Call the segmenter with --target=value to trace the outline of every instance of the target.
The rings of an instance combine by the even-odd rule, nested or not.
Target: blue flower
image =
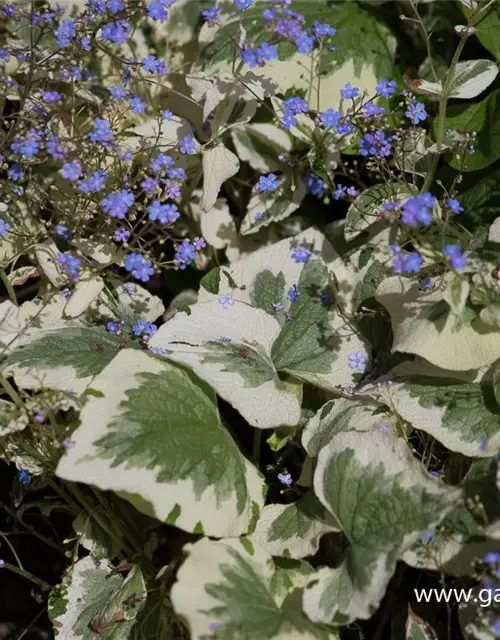
[[[116,241],[123,242],[127,242],[130,237],[130,231],[124,227],[119,227],[114,233],[114,238]]]
[[[65,239],[69,239],[69,231],[67,226],[62,224],[57,224],[55,228],[56,233],[60,236]]]
[[[180,217],[177,205],[173,204],[162,204],[159,200],[155,200],[147,207],[148,219],[152,221],[158,221],[162,224],[171,224]]]
[[[430,277],[426,276],[419,279],[419,288],[422,292],[423,291],[433,288],[434,285]]]
[[[215,6],[212,6],[202,12],[202,16],[205,21],[212,22],[217,22],[219,18],[218,17],[221,9]]]
[[[189,135],[183,138],[180,142],[179,146],[181,153],[191,155],[196,153],[196,144],[193,136]]]
[[[343,185],[339,184],[337,184],[333,194],[334,199],[337,200],[341,199],[345,194],[347,190],[347,187]]]
[[[258,53],[261,58],[266,61],[276,60],[278,57],[277,46],[269,44],[266,42],[262,42],[257,50]]]
[[[241,59],[244,64],[248,65],[251,70],[260,64],[263,64],[263,60],[260,54],[260,50],[256,48],[252,48],[247,46],[243,46],[241,53]]]
[[[110,88],[110,92],[114,102],[118,102],[128,97],[128,93],[123,87],[117,86],[113,86]]]
[[[143,282],[149,281],[151,276],[155,274],[155,270],[150,260],[143,260],[137,267],[132,270],[132,274],[134,278]]]
[[[49,104],[57,102],[61,99],[61,95],[59,92],[55,91],[47,91],[42,93],[42,100],[47,104]]]
[[[19,151],[24,158],[30,159],[37,155],[39,149],[38,141],[32,138],[27,138],[21,143],[19,147]]]
[[[305,54],[310,54],[312,51],[315,43],[315,39],[313,36],[309,35],[305,32],[297,37],[295,41],[297,48],[298,53]]]
[[[326,128],[331,127],[337,127],[341,118],[341,114],[332,108],[328,108],[325,112],[320,112],[319,115],[321,122],[322,126]]]
[[[142,264],[143,258],[139,253],[131,253],[124,259],[124,263],[125,269],[129,272],[138,267]]]
[[[415,251],[411,252],[405,259],[404,266],[404,271],[411,273],[419,273],[423,264],[423,260],[419,254]]]
[[[71,181],[76,181],[82,174],[82,168],[80,163],[77,159],[72,161],[64,164],[62,168],[62,176],[67,179]]]
[[[188,265],[192,264],[196,257],[196,248],[187,240],[182,242],[182,244],[178,246],[175,254],[175,258],[174,263],[178,266],[180,270],[185,270]]]
[[[219,302],[223,307],[225,309],[229,308],[229,306],[231,306],[235,303],[231,294],[224,294],[219,296]]]
[[[366,367],[366,354],[362,352],[348,352],[348,362],[349,368],[364,372]]]
[[[299,96],[292,96],[283,100],[282,106],[287,110],[294,114],[307,113],[308,111],[308,105],[307,101]]]
[[[146,108],[146,104],[141,100],[139,96],[133,96],[131,100],[130,101],[130,106],[132,110],[132,112],[136,114],[143,114]]]
[[[259,181],[255,188],[259,191],[264,192],[273,192],[280,186],[280,182],[278,178],[272,173],[267,176],[260,176]]]
[[[445,246],[443,250],[443,254],[449,258],[450,264],[453,269],[458,270],[462,270],[466,267],[467,261],[466,257],[461,253],[460,246],[456,244],[454,245],[449,244]]]
[[[390,139],[386,139],[384,130],[379,130],[372,133],[366,133],[363,138],[358,143],[360,147],[362,155],[380,158],[388,157],[392,152],[392,144],[391,146],[392,136]]]
[[[385,113],[385,109],[377,105],[371,101],[362,106],[362,110],[366,115],[368,117],[375,117],[381,115]]]
[[[173,113],[171,110],[167,109],[163,110],[162,109],[161,114],[162,120],[167,121],[171,121],[173,117]]]
[[[109,23],[104,26],[102,30],[101,37],[104,40],[119,44],[124,44],[132,33],[132,26],[125,20],[120,20],[113,23]]]
[[[306,173],[303,177],[303,181],[305,185],[307,190],[309,194],[319,197],[323,197],[325,190],[325,184],[323,180],[318,176],[312,173]]]
[[[381,95],[385,98],[389,98],[390,96],[394,94],[397,85],[395,81],[390,81],[386,79],[382,79],[379,83],[376,88],[377,93]]]
[[[71,43],[71,39],[75,37],[76,33],[75,22],[70,20],[63,20],[55,31],[54,33],[58,46],[62,48],[67,48]]]
[[[458,200],[450,198],[445,201],[447,202],[446,203],[447,207],[451,209],[455,215],[458,215],[465,210]]]
[[[233,0],[233,4],[234,6],[242,11],[247,9],[248,8],[253,4],[253,0]]]
[[[139,319],[136,324],[132,327],[132,331],[134,335],[138,336],[142,336],[144,341],[149,341],[154,335],[157,331],[157,326],[149,321]]]
[[[113,133],[110,127],[109,120],[102,118],[97,118],[93,123],[93,130],[88,134],[91,141],[96,142],[109,143],[113,138]]]
[[[122,191],[108,194],[101,202],[102,209],[112,217],[115,217],[119,219],[123,219],[134,201],[134,195],[125,189],[120,190]]]
[[[194,238],[193,243],[194,246],[197,251],[200,251],[207,246],[206,239],[205,241],[204,237],[198,237],[198,236]]]
[[[291,288],[288,290],[287,294],[291,302],[295,302],[299,301],[300,293],[296,284],[293,284]]]
[[[299,245],[291,252],[291,256],[296,263],[307,262],[313,253],[303,245]]]
[[[483,558],[483,562],[490,565],[495,565],[499,563],[500,561],[500,552],[488,552]]]
[[[174,0],[152,0],[148,6],[147,11],[149,17],[155,20],[159,20],[161,23],[165,22],[168,18],[168,9],[173,3]]]
[[[1,237],[5,238],[7,235],[11,227],[9,223],[4,220],[0,218],[0,237]]]
[[[402,214],[401,218],[403,223],[412,226],[416,226],[419,222],[427,226],[431,224],[432,220],[432,214],[430,210],[436,201],[436,198],[428,192],[427,192],[417,197],[411,197],[406,200],[402,207]]]
[[[18,479],[20,483],[26,486],[30,485],[31,479],[30,475],[28,471],[24,469],[19,470]]]
[[[61,266],[66,273],[71,276],[74,282],[78,282],[79,278],[78,272],[81,266],[81,262],[79,258],[70,254],[68,251],[64,253],[59,253],[56,260]]]
[[[277,303],[272,303],[272,305],[274,309],[275,312],[279,312],[284,310],[284,306],[283,303],[279,302],[275,302]]]
[[[429,529],[429,530],[425,532],[422,538],[425,543],[429,542],[434,535],[435,531],[434,529]]]
[[[334,27],[332,27],[327,23],[319,23],[316,19],[312,25],[315,33],[318,38],[322,38],[328,36],[334,36],[337,31]]]
[[[291,474],[287,473],[283,474],[284,473],[279,473],[277,476],[278,480],[283,484],[287,486],[291,486],[292,482]]]
[[[408,106],[405,116],[409,118],[414,124],[418,124],[421,121],[425,121],[428,115],[425,109],[425,104],[412,100]]]
[[[352,99],[356,98],[359,94],[359,88],[353,87],[352,88],[351,83],[347,83],[344,88],[340,90],[341,95],[346,99]]]

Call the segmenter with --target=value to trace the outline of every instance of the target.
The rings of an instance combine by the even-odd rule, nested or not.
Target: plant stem
[[[426,192],[432,184],[440,159],[440,153],[445,134],[445,121],[447,105],[452,86],[456,66],[468,38],[462,38],[455,52],[448,71],[439,104],[438,127],[438,131],[436,140],[437,146],[437,150],[430,169],[427,175],[422,188],[421,193]]]
[[[3,564],[2,570],[8,570],[21,576],[29,580],[46,591],[51,590],[51,585],[35,576],[28,571],[20,568],[7,562]]]
[[[253,436],[252,453],[252,459],[256,467],[260,466],[259,465],[260,459],[260,454],[262,438],[262,430],[255,427]]]
[[[22,409],[24,409],[24,405],[22,400],[17,392],[4,375],[0,373],[0,384],[5,392],[6,392],[15,404]]]
[[[12,285],[8,278],[4,268],[0,267],[0,278],[7,290],[9,297],[13,304],[19,307],[16,294]]]

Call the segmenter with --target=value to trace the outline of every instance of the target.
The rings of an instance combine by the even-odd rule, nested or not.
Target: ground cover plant
[[[500,1],[395,2],[132,0],[20,0],[0,3],[0,447],[0,636],[6,638],[171,640],[176,639],[487,640],[500,637],[500,151]],[[420,589],[446,589],[447,597],[418,598]]]

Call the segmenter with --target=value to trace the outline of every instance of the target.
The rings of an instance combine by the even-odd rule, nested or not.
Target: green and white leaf
[[[395,431],[393,418],[386,414],[381,415],[376,413],[379,405],[365,403],[351,399],[340,398],[326,402],[307,423],[302,433],[301,443],[311,457],[316,457],[323,447],[327,445],[336,434],[343,432],[372,432],[382,425],[387,426]]]
[[[112,559],[117,557],[120,551],[118,543],[97,522],[94,517],[82,511],[77,515],[72,524],[74,530],[78,540],[78,543],[90,552],[94,558],[108,558]],[[108,520],[108,514],[99,506],[94,507],[99,513],[100,519]],[[114,524],[111,522],[111,529]]]
[[[392,403],[401,417],[412,424],[415,428],[427,432],[451,450],[472,457],[487,457],[495,454],[500,446],[500,414],[490,400],[493,393],[493,381],[474,371],[454,371],[441,369],[419,360],[400,365],[391,371],[389,375],[393,381],[391,388],[380,385],[380,401]]]
[[[277,640],[338,640],[338,636],[332,631],[307,619],[293,593],[294,585],[291,579],[288,598],[283,588],[283,579],[276,580],[276,574],[288,573],[286,569],[276,567],[270,555],[259,546],[230,539],[214,541],[205,538],[184,548],[189,554],[177,574],[177,581],[172,588],[171,597],[176,612],[188,620],[192,640],[201,640],[217,630],[217,636],[226,640],[237,637],[243,640],[259,640],[266,638]]]
[[[66,640],[98,640],[102,635],[98,625],[107,625],[106,636],[110,640],[127,640],[130,636],[134,620],[144,601],[146,589],[143,577],[138,567],[134,567],[124,580],[119,574],[112,573],[113,566],[104,560],[97,566],[91,556],[87,556],[76,563],[64,579],[62,584],[54,588],[50,593],[48,613],[53,625],[56,637]]]
[[[190,73],[185,77],[186,83],[190,88],[193,99],[197,102],[203,102],[203,121],[207,120],[212,111],[224,101],[223,111],[220,117],[220,124],[246,122],[251,119],[257,110],[258,102],[274,95],[278,90],[277,84],[271,79],[249,71],[242,75],[236,77],[231,73],[212,74],[208,75],[202,71],[198,70]]]
[[[316,498],[313,492],[308,492],[295,503],[285,505],[281,504],[268,504],[262,510],[255,531],[248,537],[251,541],[265,549],[270,555],[297,558],[301,558],[315,554],[318,549],[321,536],[326,533],[341,530],[335,519]]]
[[[67,303],[64,309],[64,315],[69,318],[74,318],[79,316],[90,307],[96,298],[100,295],[104,288],[104,282],[102,278],[98,276],[92,276],[88,274],[86,278],[82,273],[82,277],[75,287],[70,298]]]
[[[383,183],[369,188],[365,190],[353,201],[348,210],[344,227],[345,240],[349,241],[352,240],[373,223],[380,220],[383,212],[382,205],[387,201],[401,203],[407,200],[413,194],[405,183]]]
[[[149,150],[153,147],[164,152],[174,149],[181,138],[192,134],[192,126],[184,119],[177,116],[173,119],[168,121],[156,118],[152,118],[145,122],[132,128],[130,132],[132,135],[123,139],[123,143],[127,150],[137,152],[141,150]],[[198,143],[196,143],[196,152],[200,153],[200,148]]]
[[[411,454],[404,441],[386,433],[343,432],[334,436],[329,444],[320,451],[314,481],[316,495],[338,520],[350,542],[350,548],[341,566],[335,569],[324,568],[312,577],[304,592],[304,609],[311,620],[328,622],[337,620],[345,624],[355,619],[368,619],[380,603],[399,557],[427,530],[441,521],[461,496],[460,489],[448,488],[432,478]]]
[[[241,160],[249,163],[254,170],[267,173],[283,169],[283,163],[277,158],[282,154],[288,155],[292,150],[292,140],[289,134],[283,129],[271,123],[251,123],[232,128],[231,133],[232,139],[238,156]]]
[[[53,240],[48,240],[43,243],[35,245],[33,248],[35,255],[41,270],[44,274],[55,287],[59,287],[67,283],[69,279],[68,275],[63,270],[61,266],[56,259],[60,252]]]
[[[229,207],[225,199],[221,198],[216,200],[215,204],[209,211],[205,212],[200,211],[199,218],[200,222],[201,232],[207,243],[216,249],[224,249],[230,246],[236,246],[238,242],[238,235],[235,223],[230,213]],[[198,206],[192,205],[193,209]]]
[[[405,631],[405,640],[438,640],[438,637],[430,625],[425,621],[414,613],[410,606],[408,606],[408,614]]]
[[[24,430],[29,425],[29,417],[26,413],[22,412],[18,406],[13,403],[6,400],[0,399],[0,438],[16,432]]]
[[[216,141],[203,148],[202,153],[203,181],[203,194],[200,203],[202,210],[206,212],[210,211],[215,205],[222,184],[238,172],[240,165],[238,157],[224,146],[221,142]]]
[[[450,93],[448,97],[458,99],[470,99],[476,97],[486,89],[495,79],[498,73],[498,67],[493,61],[483,59],[460,62],[456,65],[450,87]],[[430,82],[426,80],[417,80],[412,87],[419,93],[439,96],[442,95],[444,86],[442,82]]]
[[[376,298],[390,313],[394,335],[393,350],[420,356],[438,367],[458,371],[465,371],[482,367],[490,364],[500,357],[500,328],[485,324],[481,319],[469,314],[467,308],[458,322],[445,300],[443,291],[439,288],[431,293],[419,291],[418,282],[395,276],[383,280],[377,289]]]
[[[80,427],[71,435],[75,445],[60,459],[56,474],[65,479],[92,484],[104,490],[112,490],[130,501],[139,511],[188,531],[201,531],[210,536],[236,536],[248,531],[255,509],[263,505],[263,482],[258,472],[242,455],[221,423],[213,393],[190,373],[168,362],[159,360],[144,352],[127,349],[122,351],[92,383],[93,390],[103,393],[103,397],[91,396],[80,414]],[[176,322],[174,317],[167,325]]]
[[[302,181],[290,175],[285,178],[277,191],[270,194],[257,191],[252,195],[248,204],[246,214],[241,224],[240,231],[241,235],[246,235],[253,234],[274,222],[278,222],[287,218],[299,208],[306,194],[306,188]]]
[[[254,73],[271,78],[277,83],[283,93],[293,88],[295,92],[303,90],[312,108],[322,111],[333,106],[340,100],[339,90],[348,82],[373,96],[379,78],[392,76],[396,46],[396,40],[388,28],[355,3],[330,3],[295,0],[294,11],[305,14],[310,24],[315,20],[333,25],[337,28],[334,53],[323,49],[321,59],[321,77],[320,94],[318,99],[317,69],[313,69],[312,79],[309,56],[298,54],[292,43],[278,43],[278,60],[269,61],[261,68],[254,69]],[[230,5],[219,2],[222,11],[220,17],[225,29],[205,23],[200,31],[201,63],[208,74],[220,70],[230,72],[233,58],[233,43],[229,35],[238,40],[241,26],[246,32],[246,41],[257,42],[262,38],[262,8],[258,2],[241,14],[234,11]]]
[[[121,280],[110,278],[105,281],[105,287],[98,299],[91,306],[87,316],[94,322],[102,324],[109,320],[124,320],[133,326],[139,318],[152,322],[159,318],[165,310],[163,303],[159,298],[137,283],[127,283],[127,287],[132,286],[133,290],[130,294]]]
[[[280,332],[280,326],[277,320],[263,311],[237,301],[225,310],[217,299],[193,305],[189,316],[181,312],[160,328],[151,341],[151,346],[167,348],[169,358],[190,368],[217,391],[220,396],[234,406],[251,425],[261,428],[269,428],[285,425],[295,426],[300,418],[300,405],[296,396],[285,389],[271,360],[271,348]],[[228,337],[232,341],[225,345],[220,337]]]
[[[119,336],[111,334],[101,327],[94,328],[76,326],[52,331],[48,331],[17,349],[9,356],[3,366],[3,372],[13,373],[18,386],[29,389],[50,388],[75,391],[80,393],[87,388],[94,376],[101,372],[118,353],[121,346],[121,340]]]

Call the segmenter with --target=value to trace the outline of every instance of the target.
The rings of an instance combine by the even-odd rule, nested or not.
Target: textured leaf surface
[[[335,519],[316,498],[313,492],[309,492],[297,502],[288,505],[274,504],[266,505],[261,512],[255,531],[250,535],[249,539],[266,550],[270,555],[297,558],[313,555],[317,552],[321,536],[325,533],[340,530],[338,524]]]
[[[381,385],[382,402],[389,399],[389,394],[393,396],[399,414],[416,428],[428,433],[441,442],[449,449],[470,456],[492,456],[500,447],[500,408],[495,401],[492,380],[477,374],[475,371],[467,372],[448,371],[431,366],[427,363],[417,361],[410,363],[404,363],[390,372],[393,384],[389,389]]]
[[[276,568],[269,555],[257,545],[252,545],[250,550],[238,540],[213,541],[203,539],[186,548],[189,554],[177,574],[177,581],[172,590],[172,602],[177,613],[185,616],[189,623],[192,640],[200,640],[216,630],[220,637],[229,640],[237,635],[242,640],[260,640],[264,638],[274,639],[311,640],[316,638],[336,640],[336,634],[310,622],[302,612],[297,602],[287,600],[276,579],[276,574],[287,573],[285,569]]]
[[[238,157],[243,161],[248,162],[255,170],[267,173],[282,169],[283,163],[277,158],[281,154],[287,154],[291,152],[292,148],[292,141],[290,136],[285,130],[271,123],[258,123],[254,124],[247,124],[237,128],[233,128],[231,132],[232,137]]]
[[[376,20],[373,15],[355,3],[326,3],[319,0],[295,0],[294,11],[305,14],[310,25],[314,20],[333,25],[337,28],[334,52],[323,51],[321,93],[318,101],[317,83],[311,81],[311,76],[308,57],[297,53],[292,43],[278,44],[279,60],[269,62],[261,69],[254,69],[256,74],[261,73],[274,79],[284,91],[291,88],[302,89],[309,93],[310,102],[321,111],[333,106],[332,101],[340,100],[339,91],[348,81],[373,96],[378,79],[392,75],[396,40],[388,29]],[[226,10],[222,12],[221,19],[226,28],[222,29],[205,24],[200,32],[201,62],[207,72],[217,69],[230,70],[233,53],[233,46],[228,34],[237,40],[240,28],[239,14],[226,4]],[[243,13],[241,22],[248,41],[263,39],[261,24],[262,9],[257,3]]]
[[[418,283],[395,276],[384,280],[377,289],[376,299],[390,312],[394,335],[393,350],[419,355],[433,364],[441,368],[459,371],[466,371],[490,364],[500,357],[500,332],[498,328],[487,325],[478,318],[471,320],[466,318],[457,326],[456,318],[443,298],[443,292],[439,289],[431,293],[421,292]]]
[[[385,433],[338,433],[320,452],[314,478],[314,487],[317,496],[338,520],[350,542],[350,548],[342,565],[336,569],[324,568],[312,577],[304,593],[304,609],[311,619],[318,621],[342,620],[344,624],[356,618],[370,618],[383,596],[399,555],[427,530],[440,521],[459,498],[460,490],[445,487],[433,479],[413,457],[403,441]]]
[[[145,598],[145,584],[140,570],[135,566],[125,580],[119,575],[111,572],[113,568],[106,560],[97,565],[90,555],[77,562],[64,583],[52,591],[49,597],[49,616],[53,624],[56,637],[66,640],[97,640],[102,637],[103,625],[106,632],[106,637],[112,640],[129,640],[133,622]]]
[[[498,73],[498,66],[490,60],[481,59],[461,62],[457,63],[450,87],[450,97],[458,99],[468,99],[476,97],[486,89],[494,80]],[[443,87],[442,83],[419,80],[416,90],[420,93],[430,94],[440,96],[443,91]]]
[[[189,373],[170,363],[158,360],[148,354],[124,349],[93,382],[93,388],[103,393],[104,397],[91,397],[80,414],[81,425],[71,436],[75,444],[60,461],[57,471],[59,477],[96,485],[102,489],[115,491],[133,503],[140,511],[189,531],[201,528],[208,536],[238,535],[247,531],[252,517],[252,508],[263,504],[262,481],[258,473],[242,455],[220,421],[214,394]]]
[[[200,202],[201,208],[205,211],[209,211],[215,204],[222,184],[238,172],[240,165],[239,158],[221,143],[217,141],[203,149],[202,155],[203,177],[203,194]]]
[[[285,178],[278,192],[272,193],[261,193],[257,191],[252,195],[248,204],[246,215],[241,224],[240,232],[244,235],[253,234],[272,223],[284,220],[297,210],[306,194],[306,189],[304,185],[301,181],[297,181],[292,191],[292,182],[290,178]]]
[[[478,133],[474,146],[476,150],[474,154],[466,158],[464,169],[470,171],[481,169],[491,164],[500,157],[500,90],[496,90],[481,101],[476,103],[463,105],[454,105],[448,108],[445,123],[445,128],[468,132],[477,131]],[[449,163],[456,168],[462,168],[463,164],[462,159],[458,160],[452,157]]]
[[[218,299],[192,306],[190,316],[180,312],[171,320],[160,328],[151,341],[152,347],[161,347],[169,350],[168,357],[191,368],[200,377],[211,385],[219,395],[232,404],[252,426],[263,428],[297,424],[300,416],[300,405],[295,395],[286,391],[271,360],[271,348],[280,331],[280,326],[276,319],[261,310],[236,301],[225,309]],[[231,339],[227,344],[222,341],[222,337]]]
[[[103,370],[119,352],[121,342],[120,337],[109,333],[104,328],[70,327],[54,331],[50,331],[26,345],[18,348],[9,357],[4,365],[4,370],[14,373],[19,384],[27,388],[36,388],[42,386],[66,390],[72,388],[79,391],[86,387],[92,378]]]

